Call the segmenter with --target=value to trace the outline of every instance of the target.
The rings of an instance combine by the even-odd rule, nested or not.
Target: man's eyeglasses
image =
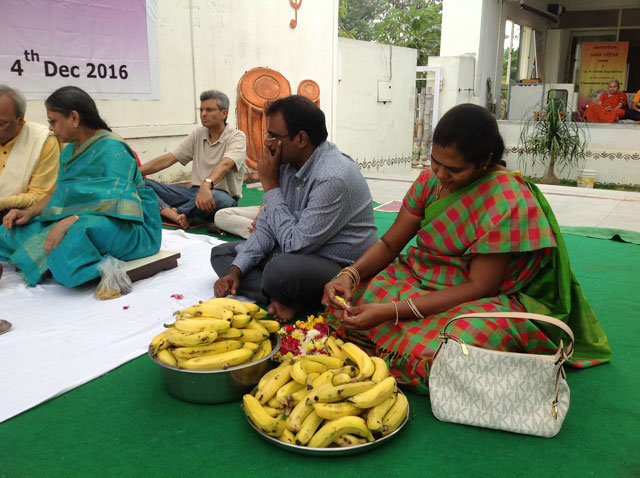
[[[268,133],[264,133],[264,137],[265,141],[274,141],[284,137],[290,136],[288,133],[276,136],[272,136],[272,135]]]

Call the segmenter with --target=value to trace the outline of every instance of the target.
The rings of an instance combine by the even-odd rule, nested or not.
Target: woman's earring
[[[75,128],[79,127],[78,126],[78,123],[74,123],[73,126]]]

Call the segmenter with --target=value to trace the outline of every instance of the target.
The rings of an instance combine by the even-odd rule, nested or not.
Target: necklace
[[[440,183],[439,182],[438,187],[436,193],[436,199],[437,201],[440,197],[443,187],[444,186]]]

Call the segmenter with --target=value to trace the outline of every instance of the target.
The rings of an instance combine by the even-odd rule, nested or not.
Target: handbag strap
[[[459,315],[447,321],[447,322],[442,329],[441,333],[446,335],[446,329],[455,322],[462,319],[483,318],[501,318],[514,319],[533,320],[550,324],[561,328],[569,337],[571,341],[565,348],[561,341],[560,348],[563,348],[565,359],[571,358],[573,352],[574,338],[571,328],[565,323],[555,318],[539,314],[523,312],[485,312],[483,313],[471,313]]]

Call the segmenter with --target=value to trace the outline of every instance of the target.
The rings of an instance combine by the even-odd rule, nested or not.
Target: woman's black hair
[[[49,110],[59,113],[65,117],[68,117],[72,111],[78,112],[80,119],[80,124],[92,129],[105,129],[111,131],[106,122],[100,116],[94,101],[85,91],[77,87],[71,86],[65,86],[54,91],[45,101],[45,107]]]
[[[433,143],[443,147],[455,146],[467,162],[482,165],[490,157],[490,164],[495,164],[506,166],[506,162],[502,158],[505,148],[503,140],[499,132],[497,122],[487,109],[473,104],[460,104],[450,109],[438,122],[433,134]]]

